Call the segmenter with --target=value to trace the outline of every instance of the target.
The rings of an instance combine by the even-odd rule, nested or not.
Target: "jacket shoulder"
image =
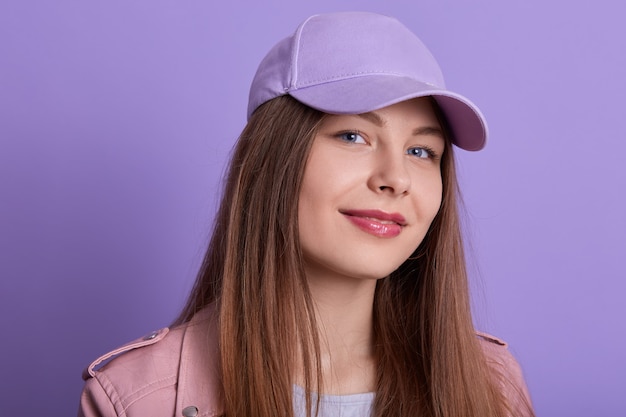
[[[97,369],[104,363],[128,352],[148,346],[154,345],[164,339],[171,329],[167,328],[162,328],[125,344],[95,359],[88,367],[84,369],[82,377],[84,381],[96,376]]]
[[[127,416],[137,414],[132,412],[134,408],[141,407],[141,414],[146,413],[153,416],[164,415],[173,415],[174,409],[182,340],[184,332],[183,328],[164,328],[148,334],[101,356],[91,363],[82,374],[86,382],[82,395],[80,416],[104,415],[104,410],[110,410],[110,416]]]
[[[493,370],[498,379],[501,390],[515,416],[534,416],[532,409],[532,405],[528,390],[521,367],[516,359],[510,351],[506,342],[499,338],[489,334],[480,332],[476,332],[480,344],[487,363]]]
[[[208,306],[196,313],[190,321],[171,328],[164,328],[128,343],[98,358],[88,366],[83,375],[86,381],[81,397],[79,411],[79,417],[154,417],[190,414],[205,417],[220,415],[222,409],[217,330],[218,322],[214,306]]]
[[[483,342],[492,343],[499,346],[503,346],[505,347],[509,345],[506,342],[499,338],[495,336],[491,335],[487,333],[477,331],[475,332],[478,338]]]
[[[483,353],[488,364],[505,376],[509,377],[514,375],[516,380],[518,379],[518,373],[521,377],[521,369],[516,359],[511,353],[507,342],[495,336],[486,333],[476,332],[477,337]]]

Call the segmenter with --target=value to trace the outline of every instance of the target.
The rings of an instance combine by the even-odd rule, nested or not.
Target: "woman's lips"
[[[386,238],[391,238],[399,235],[406,224],[405,218],[398,213],[388,213],[378,210],[341,210],[340,212],[350,221],[362,230],[375,236]]]

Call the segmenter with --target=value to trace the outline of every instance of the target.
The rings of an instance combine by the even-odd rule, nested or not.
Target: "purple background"
[[[624,8],[619,0],[588,2],[530,0],[523,2],[442,0],[410,1],[319,0],[308,4],[276,0],[260,2],[158,1],[4,1],[0,8],[0,415],[75,415],[80,389],[82,368],[102,353],[170,322],[184,302],[206,243],[225,160],[244,122],[248,87],[258,62],[274,42],[291,33],[302,19],[316,12],[358,9],[396,15],[423,39],[441,63],[449,86],[475,100],[490,121],[491,139],[485,152],[459,154],[471,246],[474,301],[479,327],[507,339],[523,367],[539,416],[626,416],[626,369],[624,236],[626,232],[625,167],[626,31],[623,24]]]

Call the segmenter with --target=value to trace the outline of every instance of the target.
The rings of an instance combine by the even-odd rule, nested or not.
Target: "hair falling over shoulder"
[[[222,376],[225,415],[229,417],[257,417],[292,416],[293,363],[302,362],[306,392],[322,392],[319,339],[316,329],[314,305],[305,277],[298,237],[297,203],[305,166],[313,138],[324,114],[301,104],[287,95],[269,100],[255,111],[241,135],[234,150],[211,240],[191,295],[177,322],[184,322],[210,303],[216,303],[219,309]],[[374,304],[374,328],[378,370],[374,416],[476,417],[516,415],[502,392],[502,386],[509,383],[496,369],[488,364],[476,337],[471,318],[467,279],[457,207],[457,186],[452,147],[449,141],[442,159],[443,197],[441,208],[424,240],[410,259],[388,277],[378,281]],[[315,409],[311,395],[307,394],[307,410]],[[529,406],[527,415],[533,415]]]

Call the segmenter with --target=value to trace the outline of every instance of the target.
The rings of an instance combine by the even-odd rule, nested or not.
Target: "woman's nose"
[[[369,188],[378,193],[384,192],[401,195],[409,192],[411,185],[411,179],[405,163],[406,163],[403,153],[397,152],[381,152],[376,157],[373,163],[373,168],[369,180]]]

